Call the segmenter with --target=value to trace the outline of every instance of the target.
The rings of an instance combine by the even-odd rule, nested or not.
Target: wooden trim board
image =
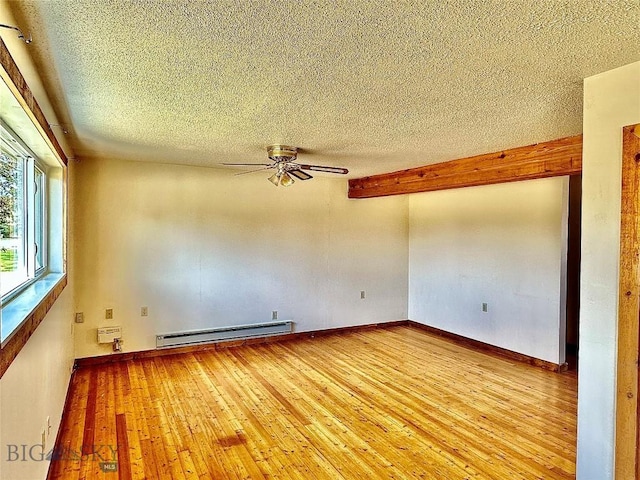
[[[151,358],[159,356],[215,350],[258,344],[289,341],[300,339],[342,334],[378,328],[387,328],[400,325],[412,326],[439,337],[444,338],[464,347],[519,362],[524,363],[548,370],[557,372],[566,370],[566,364],[559,365],[471,339],[452,333],[441,330],[409,320],[402,320],[376,324],[372,324],[296,333],[286,334],[260,338],[221,342],[134,352],[119,353],[101,356],[76,359],[75,367],[79,368],[123,361]]]
[[[68,162],[66,155],[60,145],[33,94],[19,70],[4,42],[0,39],[0,76],[5,82],[23,108],[25,112],[39,131],[42,137],[48,144],[50,149],[58,155],[61,162],[66,166]]]
[[[498,356],[522,363],[524,363],[554,372],[562,372],[567,371],[568,363],[561,364],[557,364],[506,349],[469,338],[450,332],[409,320],[410,325],[425,331],[433,335],[447,339],[461,346],[493,355]]]
[[[401,171],[349,180],[349,198],[366,198],[476,186],[576,174],[582,173],[582,134],[527,146],[424,166]]]
[[[57,456],[62,453],[55,449],[60,445],[61,438],[63,434],[63,427],[66,416],[73,413],[71,409],[71,403],[74,395],[76,395],[76,388],[73,382],[73,372],[70,376],[66,391],[65,400],[60,419],[54,443],[52,444],[53,452],[52,460],[49,464],[49,471],[51,468],[51,464],[58,460]]]
[[[300,339],[342,334],[357,331],[401,325],[407,325],[408,319],[377,324],[371,324],[304,332],[299,332],[247,339],[223,341],[215,343],[208,343],[133,352],[119,353],[108,355],[80,358],[75,361],[76,368],[123,361],[186,353],[193,353],[205,351],[268,343],[281,342]]]
[[[67,277],[65,274],[49,293],[44,297],[33,311],[22,324],[7,341],[5,345],[0,348],[0,378],[2,377],[12,362],[43,320],[67,284]]]
[[[638,368],[640,341],[640,327],[639,322],[640,304],[640,217],[640,125],[624,127],[623,133],[622,184],[620,246],[620,275],[619,298],[616,414],[615,467],[616,478],[625,479],[640,478],[640,416],[638,394],[640,390]]]
[[[68,182],[66,168],[68,160],[25,79],[22,75],[4,42],[0,39],[0,80],[4,82],[21,106],[43,140],[48,147],[64,166],[63,171],[63,268],[66,273],[67,261],[67,232],[68,216],[67,196]],[[4,346],[0,348],[0,379],[28,340],[42,321],[53,304],[67,284],[67,276],[65,275],[39,304],[28,318],[14,333]]]

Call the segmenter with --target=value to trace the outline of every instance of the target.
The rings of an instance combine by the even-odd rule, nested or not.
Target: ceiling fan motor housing
[[[297,157],[297,147],[294,147],[285,145],[275,144],[267,147],[268,155],[270,159],[277,163],[284,162],[290,162],[294,161]]]

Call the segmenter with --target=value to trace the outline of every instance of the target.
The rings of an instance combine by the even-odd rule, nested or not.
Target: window
[[[47,272],[46,243],[46,186],[47,182],[46,169],[12,131],[6,126],[0,123],[0,294],[4,304],[40,276]]]
[[[67,178],[68,172],[66,155],[52,131],[25,80],[17,69],[4,43],[0,40],[0,379],[44,319],[67,284],[66,268],[67,212]]]

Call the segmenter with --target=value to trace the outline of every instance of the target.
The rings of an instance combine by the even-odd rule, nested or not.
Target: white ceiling
[[[39,69],[77,157],[118,158],[216,167],[220,162],[265,162],[267,144],[284,143],[305,148],[310,152],[298,158],[304,162],[348,167],[353,177],[396,170],[578,134],[582,127],[582,79],[640,59],[640,0],[430,0],[397,2],[383,1],[211,1],[32,0],[9,3],[19,27],[33,35],[29,50]]]

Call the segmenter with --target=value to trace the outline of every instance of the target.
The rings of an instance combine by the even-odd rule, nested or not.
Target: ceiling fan
[[[232,166],[261,166],[262,168],[236,174],[241,175],[265,170],[274,169],[277,171],[267,179],[275,185],[290,186],[295,182],[294,177],[300,180],[308,180],[314,178],[306,171],[311,171],[340,174],[348,174],[347,168],[296,163],[299,148],[285,145],[275,144],[267,147],[268,157],[274,163],[223,163],[223,165]]]

